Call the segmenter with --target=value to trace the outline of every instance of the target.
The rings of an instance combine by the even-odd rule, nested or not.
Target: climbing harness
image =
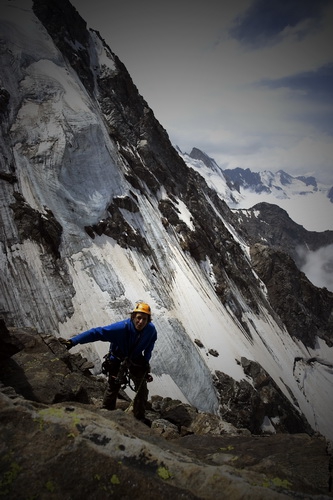
[[[126,357],[120,364],[119,370],[117,375],[115,378],[115,383],[119,384],[123,390],[128,386],[131,390],[135,392],[135,388],[134,387],[131,383],[132,382],[129,373],[129,369],[130,361]]]
[[[131,362],[128,358],[121,361],[119,368],[118,373],[114,378],[114,382],[119,385],[122,390],[123,390],[128,386],[131,390],[135,392],[135,388],[132,384],[132,381],[129,374],[129,366]],[[110,362],[109,358],[109,354],[104,355],[104,361],[102,364],[102,372],[105,376],[109,374],[109,366]]]

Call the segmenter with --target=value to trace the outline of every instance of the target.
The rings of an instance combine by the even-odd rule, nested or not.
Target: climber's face
[[[149,317],[147,314],[143,313],[136,313],[133,319],[134,327],[135,325],[136,330],[140,331],[143,330],[146,325],[147,325]]]

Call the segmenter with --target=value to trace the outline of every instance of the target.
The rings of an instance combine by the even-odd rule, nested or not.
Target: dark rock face
[[[6,112],[7,110],[10,98],[10,94],[5,88],[1,87],[0,88],[0,114],[2,114]]]
[[[274,309],[286,326],[291,336],[298,338],[307,346],[314,348],[316,335],[323,338],[329,346],[333,346],[333,294],[326,289],[317,289],[296,266],[295,262],[286,254],[279,251],[275,251],[267,246],[257,244],[252,246],[250,251],[253,268],[265,284],[267,288],[269,299]]]
[[[119,208],[119,201],[108,206],[108,212],[110,216],[91,226],[85,227],[86,232],[94,239],[95,234],[100,235],[104,234],[115,239],[122,248],[126,248],[130,247],[139,249],[144,255],[151,255],[151,250],[145,238],[133,230],[133,229],[126,221]],[[136,211],[137,207],[129,197],[126,199],[131,201],[120,202],[123,206],[120,208],[125,208],[125,204],[130,211]]]
[[[233,185],[239,192],[241,186],[245,187],[250,187],[256,191],[254,192],[260,193],[265,192],[269,192],[269,188],[262,183],[259,173],[253,172],[249,169],[236,168],[231,170],[227,169],[223,170],[223,173],[229,185]]]
[[[17,181],[17,176],[16,178],[15,174],[6,172],[0,172],[0,179],[4,180],[10,183],[11,184],[15,184]]]
[[[90,374],[91,365],[79,355],[70,354],[54,337],[35,333],[30,329],[9,329],[1,322],[0,417],[2,444],[0,455],[0,495],[9,500],[29,497],[42,498],[89,498],[99,500],[107,498],[154,498],[169,499],[173,497],[188,499],[246,498],[250,499],[332,498],[332,458],[330,449],[324,439],[302,433],[295,435],[285,433],[268,436],[253,436],[249,431],[238,429],[216,416],[199,412],[193,407],[168,398],[153,397],[146,415],[151,428],[139,422],[127,411],[129,401],[118,401],[118,409],[112,412],[99,408],[106,380]],[[247,373],[252,377],[258,391],[262,391],[268,376],[255,364],[244,359],[242,363]],[[2,348],[6,345],[12,345],[6,353]],[[243,405],[240,399],[235,412]]]
[[[258,363],[242,358],[241,363],[245,373],[252,379],[252,384],[244,379],[238,382],[222,372],[216,372],[216,386],[219,392],[220,398],[221,414],[223,418],[238,428],[245,428],[250,430],[254,434],[261,434],[266,432],[263,427],[265,420],[269,419],[269,424],[274,428],[277,433],[305,433],[313,434],[313,432],[301,413],[297,412],[293,406],[285,397],[272,379],[262,367]]]
[[[24,347],[22,343],[18,343],[16,339],[13,339],[9,332],[7,328],[4,320],[0,317],[0,360],[7,360],[13,355],[20,351]]]
[[[299,247],[305,247],[309,250],[314,251],[321,247],[329,245],[333,243],[333,231],[326,231],[322,232],[308,231],[302,226],[296,223],[288,216],[287,212],[276,205],[262,202],[245,211],[241,210],[236,210],[238,217],[239,224],[247,234],[249,241],[253,244],[258,243],[262,243],[275,249],[287,253],[296,263],[300,268],[303,263],[299,252],[297,251]]]
[[[178,215],[179,211],[178,211],[177,207],[171,200],[167,199],[168,200],[160,200],[159,205],[159,209],[162,215],[167,219],[169,223],[175,226],[182,224],[182,223]],[[186,229],[184,226],[184,230],[187,230]]]
[[[51,211],[47,209],[45,214],[40,213],[28,204],[20,193],[16,192],[14,194],[15,202],[11,206],[14,213],[14,219],[18,228],[18,231],[22,240],[27,239],[32,239],[46,247],[45,250],[56,258],[60,258],[59,247],[61,243],[62,228],[60,223],[55,218]]]
[[[68,0],[49,0],[46,2],[42,0],[33,0],[33,10],[35,14],[46,28],[56,45],[69,61],[71,65],[76,72],[91,95],[93,94],[94,86],[94,79],[93,74],[90,68],[89,43],[89,39],[86,22],[81,17],[76,10]],[[72,44],[78,41],[81,47],[74,52]]]

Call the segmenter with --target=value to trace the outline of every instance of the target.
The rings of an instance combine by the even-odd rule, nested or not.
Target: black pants
[[[133,405],[133,414],[138,419],[143,419],[145,415],[146,404],[148,399],[148,391],[146,378],[149,368],[146,363],[129,363],[129,373],[130,377],[133,381],[136,394]],[[104,395],[103,403],[103,407],[109,410],[114,410],[116,407],[116,401],[121,386],[117,380],[117,376],[120,368],[120,360],[110,360],[108,366],[108,387]]]

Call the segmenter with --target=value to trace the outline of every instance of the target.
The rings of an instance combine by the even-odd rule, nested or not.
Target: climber
[[[126,364],[130,377],[133,381],[136,394],[133,403],[133,414],[139,420],[145,421],[145,410],[148,397],[147,381],[151,381],[150,368],[150,359],[157,336],[156,328],[151,321],[151,308],[146,302],[138,301],[131,313],[130,318],[105,326],[90,329],[69,339],[60,338],[59,341],[69,349],[79,344],[84,344],[97,341],[110,341],[110,347],[106,362],[102,364],[108,373],[108,387],[103,398],[103,408],[113,411],[116,407],[116,401],[122,382],[121,377],[117,377],[121,368]]]

